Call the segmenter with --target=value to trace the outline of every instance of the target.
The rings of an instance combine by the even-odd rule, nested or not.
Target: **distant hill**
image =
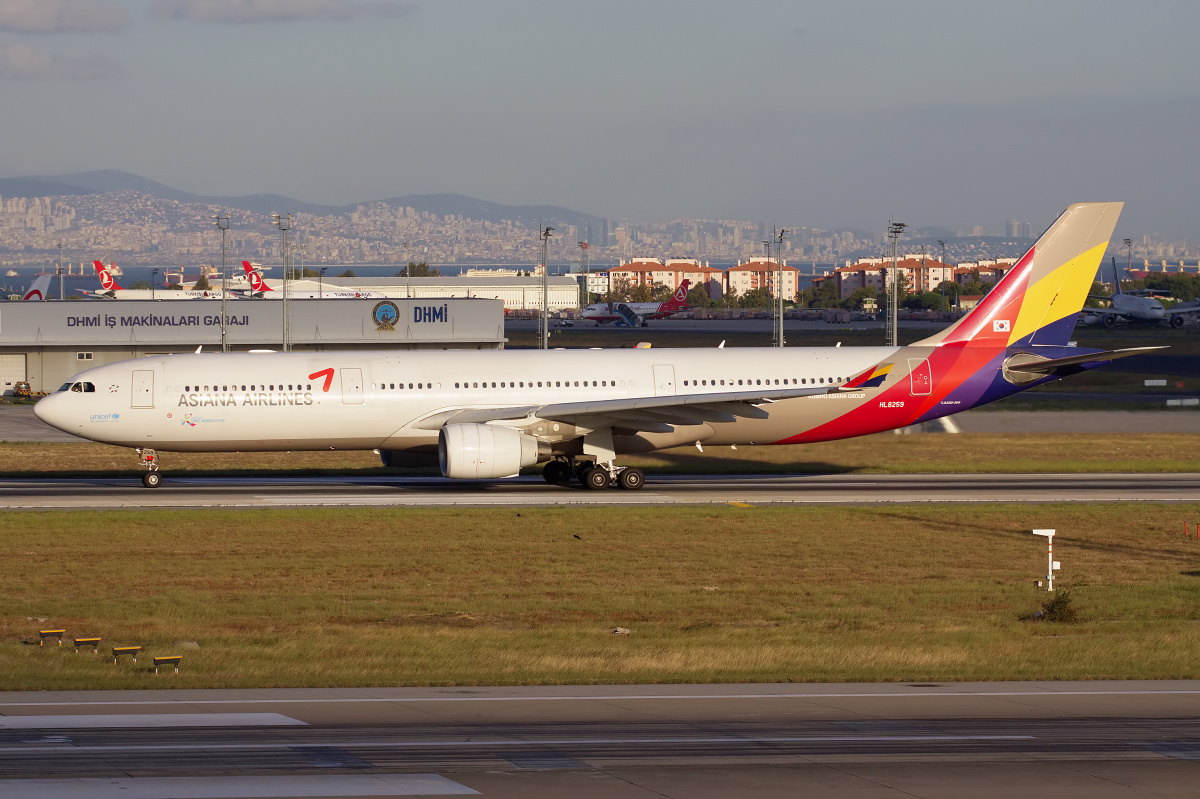
[[[118,169],[93,171],[52,176],[32,176],[17,178],[0,178],[0,196],[54,196],[79,195],[121,191],[133,191],[178,202],[210,204],[259,213],[308,213],[318,215],[332,215],[352,212],[360,205],[381,201],[393,207],[411,207],[418,211],[444,215],[460,215],[466,218],[496,222],[506,219],[536,222],[575,224],[582,228],[589,223],[595,226],[600,218],[557,206],[515,206],[496,203],[456,194],[409,195],[383,200],[367,200],[342,206],[323,205],[304,202],[274,194],[260,194],[236,197],[195,195]]]

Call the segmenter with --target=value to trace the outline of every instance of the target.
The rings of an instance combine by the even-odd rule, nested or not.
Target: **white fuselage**
[[[172,451],[215,451],[375,449],[419,451],[436,445],[441,417],[454,410],[575,403],[621,398],[729,393],[791,387],[833,388],[898,351],[890,347],[847,348],[663,349],[239,353],[185,354],[125,361],[87,370],[73,378],[91,387],[78,391],[60,391],[42,400],[35,409],[40,418],[61,429],[103,443]],[[650,449],[697,441],[726,444],[770,443],[804,431],[859,404],[881,389],[788,399],[768,404],[769,418],[677,427],[670,435],[643,435],[625,448]],[[544,423],[535,431],[542,440],[567,439],[577,433]],[[527,426],[538,423],[532,418],[505,424]]]
[[[85,291],[85,295],[99,298],[123,300],[221,300],[221,290],[181,290],[167,289],[157,290],[121,289],[119,290],[103,290],[91,292]],[[241,298],[236,294],[229,292],[226,297],[231,300],[236,300]]]

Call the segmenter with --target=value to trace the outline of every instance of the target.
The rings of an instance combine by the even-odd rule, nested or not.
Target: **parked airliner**
[[[1070,347],[1068,341],[1122,207],[1121,202],[1072,204],[977,307],[953,325],[913,345],[876,347],[438,351],[324,351],[171,355],[120,362],[85,370],[35,406],[37,416],[57,428],[96,441],[137,449],[148,488],[160,485],[159,451],[379,450],[386,465],[437,464],[447,478],[501,478],[542,462],[546,481],[563,485],[575,477],[590,489],[642,487],[642,471],[617,464],[618,455],[683,445],[797,444],[846,438],[893,429],[967,410],[1149,348],[1106,351]]]
[[[80,290],[84,295],[100,298],[124,300],[221,300],[221,293],[220,289],[199,290],[159,289],[150,290],[134,289],[124,289],[117,284],[115,279],[100,260],[94,260],[93,262],[103,290],[93,292],[84,290]],[[236,294],[229,292],[228,299],[239,299]]]
[[[1165,322],[1176,328],[1182,327],[1185,321],[1184,315],[1195,310],[1187,307],[1167,311],[1159,299],[1139,293],[1124,293],[1120,285],[1120,275],[1114,256],[1112,263],[1114,278],[1114,288],[1110,297],[1089,295],[1090,299],[1109,300],[1111,307],[1100,309],[1086,308],[1082,314],[1082,321],[1088,325],[1102,323],[1105,327],[1112,328],[1120,321],[1159,324]]]
[[[686,300],[690,280],[684,279],[671,298],[664,302],[636,303],[599,303],[590,305],[582,311],[582,317],[603,324],[610,322],[623,323],[633,327],[646,326],[648,321],[667,317],[687,309]]]
[[[287,294],[289,299],[381,299],[386,297],[384,293],[346,289],[333,289],[317,291],[297,291],[289,287]],[[248,261],[242,261],[243,268],[251,285],[251,291],[247,294],[257,299],[282,299],[283,293],[275,290],[263,279],[260,272]]]

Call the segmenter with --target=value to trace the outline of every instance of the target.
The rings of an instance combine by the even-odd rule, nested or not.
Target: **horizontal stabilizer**
[[[1005,364],[1006,371],[1041,375],[1053,373],[1063,367],[1081,364],[1108,361],[1168,348],[1164,346],[1152,346],[1093,352],[1081,355],[1052,359],[1045,359],[1029,353],[1020,352],[1010,358]],[[1029,360],[1016,360],[1025,355]]]

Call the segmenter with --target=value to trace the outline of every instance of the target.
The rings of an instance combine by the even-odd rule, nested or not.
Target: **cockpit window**
[[[73,384],[69,382],[64,384],[60,387],[59,392],[64,392],[72,389]]]
[[[83,392],[88,393],[95,393],[96,389],[94,384],[90,382],[82,382],[82,388]]]
[[[94,393],[96,389],[94,384],[90,382],[71,382],[63,384],[58,391],[70,391],[80,393]]]

